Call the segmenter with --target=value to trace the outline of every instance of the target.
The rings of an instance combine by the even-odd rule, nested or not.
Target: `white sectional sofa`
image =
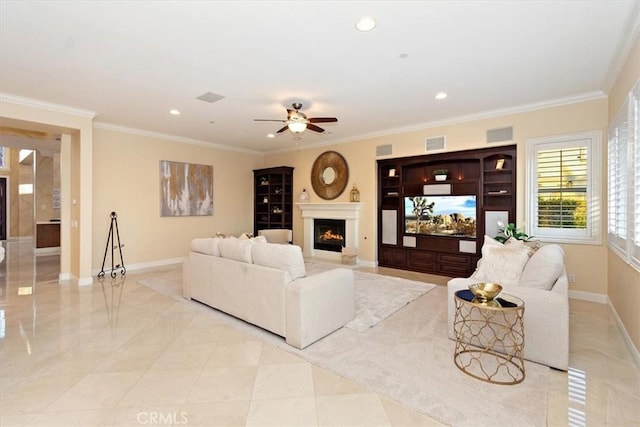
[[[284,337],[288,344],[301,349],[340,328],[355,318],[355,304],[353,271],[345,268],[337,268],[307,277],[301,249],[296,245],[266,243],[263,237],[247,240],[214,238],[194,239],[191,243],[191,249],[183,264],[183,297],[200,302]]]
[[[448,338],[455,339],[453,328],[455,308],[454,293],[460,290],[467,289],[470,284],[481,282],[495,282],[503,285],[503,292],[513,295],[523,300],[525,304],[524,319],[525,342],[524,355],[525,359],[564,371],[568,370],[569,354],[569,320],[568,281],[564,264],[564,253],[561,247],[555,244],[543,245],[533,253],[521,242],[515,242],[511,245],[504,245],[486,236],[482,251],[483,256],[476,271],[468,278],[454,278],[448,282]]]

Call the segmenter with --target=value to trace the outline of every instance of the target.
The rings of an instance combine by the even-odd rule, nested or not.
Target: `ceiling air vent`
[[[513,141],[513,127],[509,125],[509,127],[487,130],[487,143],[508,142]]]
[[[426,138],[425,149],[425,151],[430,152],[428,151],[444,150],[445,148],[445,143],[446,139],[445,136]]]
[[[391,144],[387,144],[385,145],[380,145],[376,147],[376,156],[382,156],[391,155],[392,153],[392,146]]]
[[[224,96],[216,94],[212,92],[207,92],[195,98],[197,99],[205,102],[212,103],[216,102],[224,98]]]

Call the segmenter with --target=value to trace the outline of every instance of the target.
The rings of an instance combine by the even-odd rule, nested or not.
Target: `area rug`
[[[447,337],[447,293],[445,287],[435,286],[411,302],[404,305],[372,327],[361,331],[344,327],[302,350],[287,345],[283,338],[215,310],[205,309],[211,316],[259,338],[283,350],[297,355],[314,364],[447,425],[458,426],[544,426],[547,422],[547,409],[549,369],[536,363],[525,362],[526,377],[522,383],[510,386],[490,384],[473,378],[461,372],[453,362],[454,342]],[[161,279],[142,280],[141,283],[184,303],[205,307],[181,297],[181,278],[165,276]],[[390,285],[395,286],[404,279],[391,278]],[[355,276],[368,278],[369,273],[354,272]]]
[[[362,272],[354,271],[354,288],[356,308],[356,318],[344,326],[359,332],[365,331],[391,315],[420,296],[435,288],[433,284]],[[319,263],[306,263],[307,274],[311,275],[336,267]]]

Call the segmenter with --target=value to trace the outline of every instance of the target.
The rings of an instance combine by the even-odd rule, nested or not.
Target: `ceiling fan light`
[[[306,129],[307,125],[305,122],[297,122],[296,121],[288,123],[288,127],[292,132],[297,133],[301,133]]]

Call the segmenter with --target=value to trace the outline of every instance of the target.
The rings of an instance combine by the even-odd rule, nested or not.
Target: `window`
[[[526,215],[527,232],[542,241],[590,244],[601,244],[600,226],[601,220],[601,133],[597,131],[574,134],[530,139],[526,141],[527,159],[527,183],[526,194],[528,207]]]
[[[7,147],[0,147],[0,169],[9,169],[9,158],[8,156],[9,152]]]
[[[608,221],[607,234],[609,247],[629,264],[640,270],[640,135],[639,131],[640,123],[640,81],[638,81],[609,126],[608,135],[609,146],[608,151]]]

